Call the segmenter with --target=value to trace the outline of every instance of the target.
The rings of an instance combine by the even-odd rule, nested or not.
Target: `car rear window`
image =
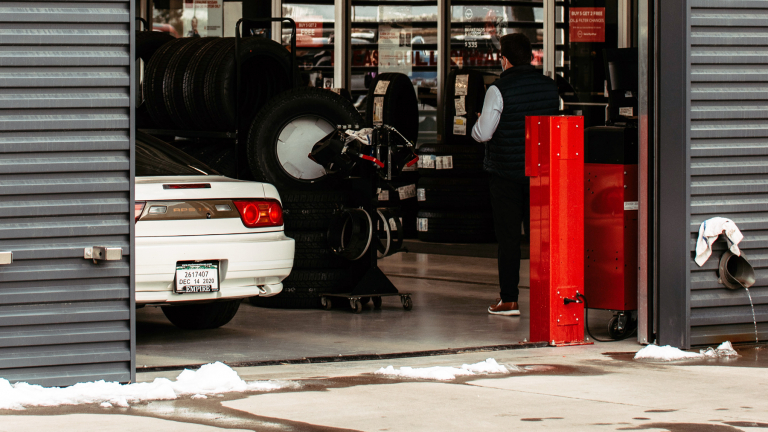
[[[156,138],[141,132],[137,132],[136,139],[136,176],[172,176],[195,175],[218,175],[220,174],[203,163],[170,145]]]

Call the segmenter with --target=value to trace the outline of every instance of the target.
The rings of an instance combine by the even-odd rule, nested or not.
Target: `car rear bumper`
[[[294,240],[285,236],[283,232],[268,233],[159,237],[136,237],[136,304],[168,303],[242,298],[253,296],[269,296],[277,294],[282,290],[281,281],[290,274],[293,265],[294,249]],[[220,291],[211,293],[193,293],[177,294],[173,293],[176,265],[177,261],[201,261],[219,261]]]

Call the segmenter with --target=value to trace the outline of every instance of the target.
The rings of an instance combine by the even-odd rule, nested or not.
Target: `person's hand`
[[[481,115],[481,113],[479,112],[475,113],[477,114],[478,121],[480,119]]]

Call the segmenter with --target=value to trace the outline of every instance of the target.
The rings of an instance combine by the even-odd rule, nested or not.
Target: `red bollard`
[[[584,304],[578,294],[584,294],[584,140],[583,116],[543,116],[539,117],[526,117],[526,176],[530,177],[531,220],[530,225],[530,342],[546,341],[555,346],[587,344],[584,340]]]

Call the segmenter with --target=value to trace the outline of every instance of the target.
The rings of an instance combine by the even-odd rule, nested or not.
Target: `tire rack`
[[[292,78],[291,82],[295,84],[297,71],[296,68],[296,37],[297,27],[295,21],[290,18],[284,18],[252,19],[240,18],[236,24],[235,33],[236,90],[235,130],[223,132],[219,131],[206,131],[163,129],[141,129],[141,131],[150,135],[159,136],[175,136],[187,138],[210,138],[230,140],[234,142],[235,150],[236,178],[240,180],[241,176],[240,146],[239,131],[240,124],[241,90],[241,63],[239,49],[241,36],[240,25],[244,23],[248,24],[280,22],[288,22],[292,27],[290,44],[291,50],[291,70]],[[146,22],[143,18],[141,22]]]
[[[332,309],[332,302],[330,298],[342,298],[348,300],[354,313],[362,313],[363,305],[361,299],[370,297],[376,310],[381,307],[381,297],[388,296],[400,296],[402,306],[407,311],[411,311],[413,304],[410,293],[401,293],[381,270],[378,266],[378,250],[372,239],[370,246],[361,260],[366,260],[368,264],[363,275],[350,293],[326,294],[321,295],[321,304],[326,311]],[[372,220],[377,220],[378,194],[381,179],[375,168],[373,162],[363,161],[360,165],[360,176],[347,179],[352,189],[358,192],[362,203],[360,207],[370,215]],[[390,130],[378,130],[374,136],[374,147],[383,140],[389,142]],[[388,178],[391,178],[392,164],[387,162]],[[389,154],[386,155],[386,161],[391,162],[391,147],[387,146]],[[373,235],[377,235],[372,225]]]

